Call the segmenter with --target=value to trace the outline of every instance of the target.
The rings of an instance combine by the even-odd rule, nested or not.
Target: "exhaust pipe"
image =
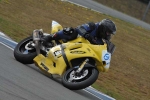
[[[42,29],[38,30],[34,30],[33,33],[33,41],[35,44],[35,48],[38,56],[39,53],[40,55],[40,41],[39,43],[40,39],[40,34],[42,31]]]

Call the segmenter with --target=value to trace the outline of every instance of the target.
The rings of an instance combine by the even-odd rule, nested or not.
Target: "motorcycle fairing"
[[[34,61],[36,65],[37,66],[45,72],[47,71],[47,73],[54,74],[62,75],[66,69],[66,64],[63,57],[61,52],[61,48],[59,44],[58,46],[56,46],[53,48],[48,52],[48,56],[46,57],[44,57],[44,56],[40,54],[34,58]],[[55,55],[55,52],[58,52],[56,51],[60,51],[59,53],[61,54]],[[43,68],[46,66],[47,68]],[[49,70],[47,70],[48,67]]]
[[[104,72],[108,70],[109,68],[111,57],[111,56],[107,51],[107,46],[106,44],[102,45],[95,45],[83,43],[64,43],[64,44],[53,47],[48,53],[48,56],[46,57],[39,55],[38,56],[34,58],[34,61],[38,67],[43,70],[49,72],[47,73],[62,75],[68,66],[71,67],[75,67],[71,65],[71,60],[81,58],[89,58],[87,57],[93,58],[96,62],[96,66],[99,71],[103,71]],[[67,58],[65,60],[64,58],[64,54],[66,57]],[[66,61],[67,59],[67,61],[69,64],[66,63]]]
[[[99,71],[103,71],[104,72],[108,70],[109,68],[108,61],[109,63],[110,59],[106,61],[106,60],[103,59],[104,54],[107,53],[108,53],[107,50],[107,46],[106,44],[102,45],[95,45],[83,43],[66,43],[62,45],[66,45],[64,46],[66,47],[65,52],[68,60],[70,63],[73,58],[74,59],[89,57],[94,59],[96,62],[96,67],[97,67]],[[106,63],[107,61],[107,65],[106,67]],[[71,62],[70,64],[71,67]],[[103,52],[104,51],[106,52]]]

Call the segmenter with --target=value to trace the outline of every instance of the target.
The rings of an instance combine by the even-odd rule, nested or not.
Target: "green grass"
[[[105,92],[105,94],[110,96],[114,98],[117,98],[119,100],[122,98],[119,94],[120,93],[116,93],[108,89],[107,91],[105,87],[101,87],[97,84],[99,83],[94,83],[92,86],[92,87],[97,89],[98,90],[103,91],[104,94]]]
[[[5,19],[0,17],[0,30],[3,30],[4,33],[7,33],[8,37],[9,36],[16,41],[20,41],[19,37],[18,39],[19,35],[20,34],[22,36],[24,36],[24,34],[21,34],[19,33],[24,33],[25,32],[24,28],[19,25],[15,24],[17,23],[10,22],[6,20]],[[17,32],[16,33],[16,34],[13,33]],[[13,30],[13,31],[12,32],[12,30]]]
[[[149,76],[150,68],[150,52],[149,54],[150,48],[150,30],[146,30],[140,27],[113,17],[95,12],[89,9],[83,8],[66,2],[62,2],[58,0],[37,0],[35,3],[35,0],[1,0],[0,5],[0,30],[12,38],[17,42],[26,37],[30,35],[34,29],[38,29],[43,28],[44,32],[50,33],[51,29],[51,20],[55,20],[65,27],[69,27],[70,26],[75,27],[84,23],[91,21],[96,22],[100,21],[105,18],[109,18],[115,22],[117,26],[117,34],[112,38],[112,42],[116,45],[116,49],[113,55],[111,64],[110,69],[107,73],[100,73],[99,77],[95,84],[93,84],[93,87],[119,100],[149,100],[150,96],[150,74]]]

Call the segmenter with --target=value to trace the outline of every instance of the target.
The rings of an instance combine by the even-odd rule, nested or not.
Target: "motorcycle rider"
[[[78,28],[67,27],[69,28],[64,28],[64,29],[57,32],[53,35],[43,36],[42,39],[43,43],[45,43],[49,42],[53,39],[54,40],[59,40],[61,39],[67,41],[71,40],[76,39],[78,35],[82,36],[86,39],[90,41],[90,43],[95,44],[99,44],[103,45],[104,43],[104,41],[102,40],[110,41],[111,37],[112,34],[113,36],[116,32],[116,26],[114,22],[109,19],[103,19],[103,20],[97,23],[90,22],[77,27]]]

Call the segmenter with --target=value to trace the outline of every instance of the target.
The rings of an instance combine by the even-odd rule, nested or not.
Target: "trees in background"
[[[138,0],[144,3],[148,4],[150,0]]]

